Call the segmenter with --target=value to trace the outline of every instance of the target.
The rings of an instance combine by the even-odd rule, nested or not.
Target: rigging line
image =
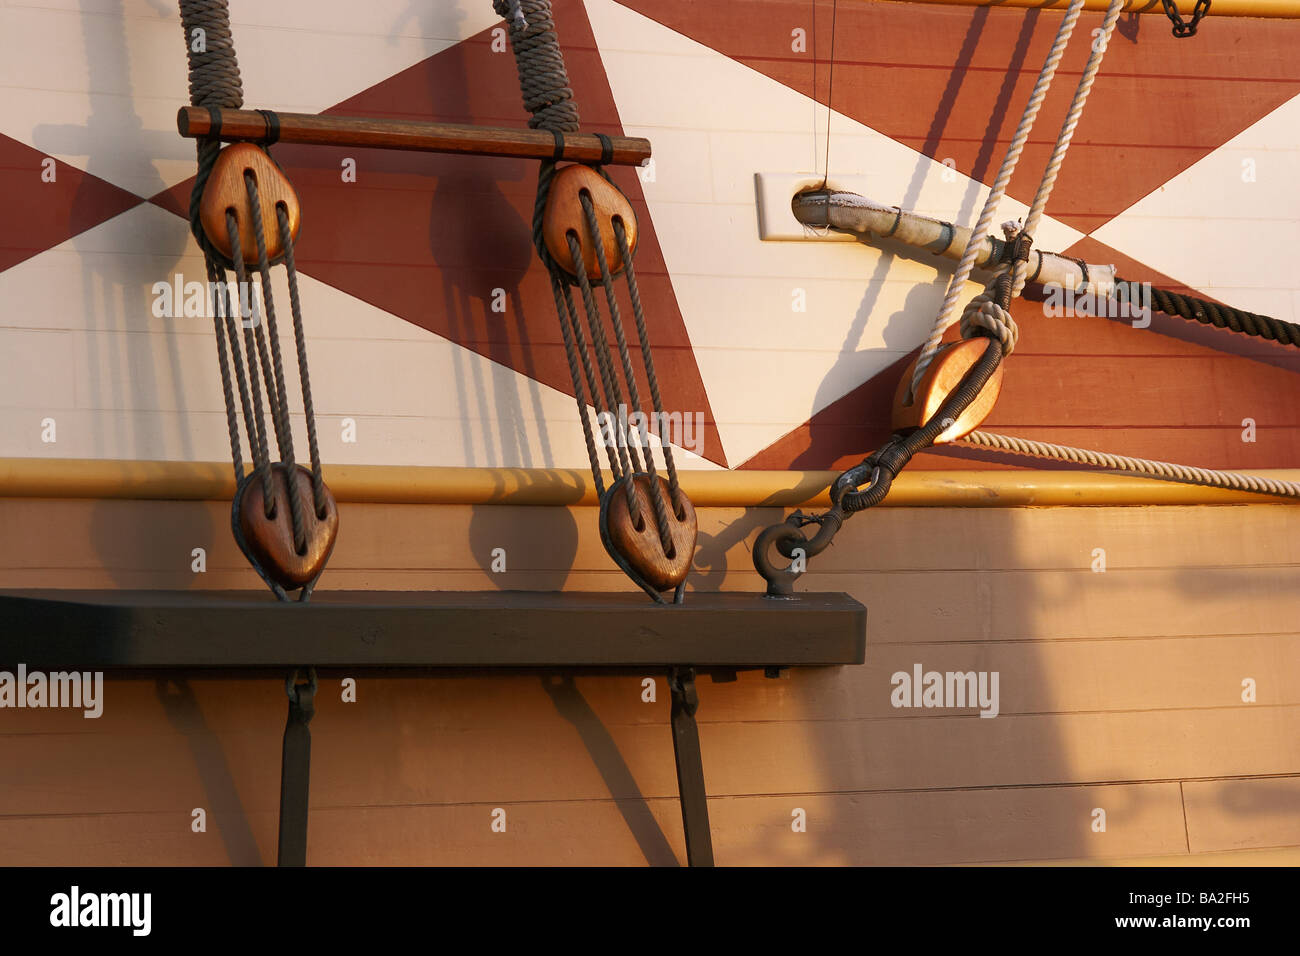
[[[831,141],[831,127],[833,115],[833,92],[837,17],[838,9],[838,0],[832,0],[831,46],[828,73],[827,124],[823,188],[828,185],[829,171],[829,157]]]
[[[1019,124],[1008,146],[1001,165],[971,235],[981,236],[987,233],[997,208],[1015,170],[1024,147],[1083,8],[1083,0],[1073,0],[1062,20],[1025,107]],[[972,270],[977,249],[975,243],[969,243],[955,272],[950,276],[945,296],[932,330],[923,345],[907,390],[907,402],[911,401],[916,388],[938,349],[944,334],[958,318],[957,301]]]
[[[812,8],[812,41],[813,45],[811,70],[812,74],[812,80],[810,88],[810,95],[812,115],[812,149],[813,163],[811,168],[815,171],[817,163],[818,141],[817,121],[819,108],[819,103],[817,99],[818,49],[817,10],[820,0],[810,0]]]
[[[974,446],[1015,454],[1052,459],[1117,471],[1160,480],[1181,482],[1293,498],[1300,497],[1300,483],[1242,473],[1222,471],[1118,455],[1018,437],[974,430],[960,440]]]

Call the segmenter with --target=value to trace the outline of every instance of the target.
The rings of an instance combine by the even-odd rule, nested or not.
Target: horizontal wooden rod
[[[1300,0],[1213,0],[1205,16],[1220,17],[1300,18]],[[870,0],[870,2],[903,2],[948,5],[1046,9],[1064,11],[1070,4],[1070,0]],[[1123,8],[1126,13],[1165,15],[1161,0],[1127,0]],[[1176,0],[1176,7],[1185,20],[1190,19],[1197,0]],[[1111,0],[1085,0],[1084,9],[1091,11],[1106,11]]]
[[[1276,497],[1092,471],[998,470],[910,470],[899,474],[884,505],[904,507],[980,507],[1241,504],[1295,504]],[[326,481],[339,502],[469,505],[502,504],[557,506],[594,506],[597,501],[588,470],[570,469],[480,468],[327,464]],[[0,459],[0,498],[105,498],[149,500],[230,500],[236,487],[230,463],[24,458]],[[827,490],[838,471],[689,470],[681,472],[681,485],[697,507],[828,506]],[[1281,480],[1300,481],[1300,469],[1260,469],[1252,473]]]
[[[531,159],[552,159],[555,154],[555,140],[551,133],[537,130],[487,127],[359,117],[341,117],[292,113],[276,113],[279,122],[278,143],[388,149]],[[224,141],[261,141],[267,137],[267,122],[261,113],[251,110],[221,110],[218,137]],[[645,166],[651,155],[651,144],[646,138],[611,136],[611,165]],[[578,162],[601,161],[603,145],[595,133],[564,133],[561,159]],[[213,120],[207,107],[182,107],[177,113],[177,128],[182,136],[190,138],[212,136]]]

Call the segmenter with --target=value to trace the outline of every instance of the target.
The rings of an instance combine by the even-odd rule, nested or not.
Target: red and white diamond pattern
[[[930,263],[856,244],[764,243],[757,238],[753,174],[822,169],[827,123],[830,0],[754,0],[736,5],[667,0],[556,0],[556,14],[585,127],[650,137],[656,156],[653,172],[615,174],[644,222],[639,265],[669,409],[703,413],[709,425],[691,467],[823,468],[859,457],[884,435],[894,378],[932,320],[947,277]],[[172,125],[187,92],[178,16],[161,0],[0,7],[0,356],[0,456],[224,459],[226,436],[209,322],[153,314],[154,283],[201,279],[202,263],[184,220],[194,153]],[[280,146],[275,151],[304,199],[300,258],[318,417],[358,422],[355,445],[322,427],[327,462],[580,467],[585,460],[549,295],[528,241],[534,175],[532,163]],[[1298,23],[1213,19],[1194,41],[1175,41],[1153,16],[1116,36],[1038,238],[1040,246],[1119,265],[1125,277],[1182,287],[1281,318],[1300,321],[1300,280],[1288,264],[1300,239],[1300,66],[1293,57]],[[1046,320],[1035,303],[1017,304],[1023,336],[990,428],[1217,467],[1288,467],[1300,461],[1293,359],[1280,348],[1166,321],[1144,332],[1100,319]],[[839,4],[829,153],[832,173],[866,175],[876,199],[969,219],[977,209],[1060,14],[869,3]],[[371,0],[363,18],[351,2],[230,3],[249,106],[523,126],[513,63],[492,34],[498,23],[487,0],[437,4]],[[1029,199],[1086,52],[1076,39],[999,218],[1014,218]],[[968,449],[927,455],[922,468],[990,465]],[[40,421],[59,420],[59,444],[42,444]],[[1259,442],[1240,442],[1242,419],[1258,421]],[[357,160],[357,183],[339,177],[343,158]]]

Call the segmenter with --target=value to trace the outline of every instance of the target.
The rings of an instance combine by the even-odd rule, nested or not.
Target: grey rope
[[[549,0],[493,0],[493,8],[497,14],[511,21],[509,32],[525,109],[531,113],[530,128],[570,132],[579,130],[579,115],[557,38]]]
[[[309,451],[312,468],[314,509],[317,516],[323,518],[325,510],[325,490],[314,413],[306,348],[304,327],[302,318],[294,253],[294,246],[287,211],[282,204],[277,204],[276,209],[287,275],[300,379],[309,443]]]
[[[1240,473],[1221,471],[1118,455],[976,430],[971,432],[962,440],[975,446],[1018,454],[1088,465],[1158,479],[1294,498],[1300,497],[1300,483]]]
[[[300,487],[296,477],[296,464],[280,341],[273,295],[269,261],[260,202],[255,177],[246,170],[244,177],[250,204],[251,217],[258,257],[259,274],[266,315],[266,337],[269,341],[273,365],[275,406],[278,412],[277,437],[281,460],[285,467],[295,545],[300,555],[306,552],[306,535]],[[268,379],[267,388],[269,397],[273,386]]]
[[[242,82],[234,48],[226,0],[178,0],[187,53],[191,105],[220,109],[236,109],[242,106]],[[196,142],[198,169],[191,195],[189,214],[192,232],[206,257],[228,268],[233,264],[211,242],[204,232],[199,217],[199,205],[202,193],[221,148],[219,138],[198,138]]]
[[[224,396],[233,396],[233,387],[223,324],[228,307],[223,281],[214,263],[207,261],[209,288],[212,294],[213,321],[217,348],[220,374]],[[226,414],[232,461],[237,483],[243,476],[243,463],[238,424],[238,414],[232,401],[225,401],[224,405]]]
[[[632,255],[621,219],[614,218],[613,226],[623,263],[648,382],[651,392],[653,407],[661,427],[659,436],[669,478],[669,485],[673,503],[679,517],[682,513],[678,477],[673,458],[669,437],[663,433],[664,410],[648,336],[647,327],[634,268]]]
[[[551,284],[565,348],[566,356],[574,389],[578,415],[582,426],[586,448],[598,497],[604,496],[604,485],[599,464],[599,457],[594,440],[577,363],[577,353],[569,320],[565,316],[565,302],[561,295],[567,295],[567,288],[552,274]],[[593,406],[596,402],[594,395],[595,385],[591,378],[591,367],[584,348],[582,357],[586,366],[589,384],[593,393]],[[570,312],[573,304],[569,298]]]
[[[259,352],[259,344],[254,335],[254,325],[261,333],[256,307],[243,258],[237,222],[232,210],[227,210],[226,216],[228,233],[241,304],[241,316],[248,313],[253,321],[244,323],[244,354],[247,358],[250,389],[256,427],[255,434],[250,432],[250,444],[254,445],[255,464],[263,483],[266,518],[271,519],[274,515],[274,497],[269,452],[257,365],[255,357]],[[265,361],[264,349],[261,349],[264,371],[269,377],[269,370]],[[248,301],[245,308],[245,296]]]
[[[616,410],[623,403],[621,391],[609,357],[609,347],[603,331],[602,322],[585,270],[577,237],[570,232],[568,239],[571,254],[577,266],[576,276],[583,299],[590,334],[605,391],[607,420],[612,422],[611,437],[627,480],[624,486],[633,523],[639,530],[643,521],[638,501],[639,496],[631,475],[641,467],[634,448],[624,435]],[[608,455],[612,463],[616,452],[610,451]]]
[[[266,460],[265,443],[260,443],[263,458],[258,459],[259,443],[256,438],[261,420],[254,415],[245,368],[234,317],[231,310],[225,272],[214,263],[210,263],[210,276],[215,275],[218,279],[221,307],[225,317],[225,328],[224,339],[229,348],[237,379],[240,401],[247,431],[250,436],[250,447],[253,453],[255,469],[261,472],[261,463]],[[231,393],[226,391],[228,418],[233,404]],[[237,480],[243,477],[241,466],[237,472]],[[237,432],[232,441],[238,444]]]
[[[643,528],[641,493],[633,475],[646,471],[659,539],[666,555],[673,555],[671,527],[648,432],[629,428],[617,411],[623,407],[619,376],[582,256],[583,239],[572,233],[566,238],[576,274],[571,277],[553,258],[544,238],[544,215],[557,168],[553,159],[540,163],[533,219],[533,243],[550,274],[568,365],[597,493],[604,497],[599,448],[593,437],[585,396],[589,396],[598,421],[605,415],[614,447],[605,453],[615,482],[622,481],[634,527]],[[524,105],[531,115],[529,127],[553,132],[559,156],[564,134],[580,130],[579,116],[555,29],[550,0],[493,0],[494,11],[506,19]],[[580,193],[587,229],[594,249],[631,408],[641,414],[640,391],[609,263],[591,197]],[[629,290],[645,372],[656,415],[662,427],[662,400],[651,354],[647,325],[632,263],[631,250],[623,224],[615,218],[613,225]],[[662,429],[659,434],[667,475],[671,510],[681,518],[686,513],[671,450]],[[569,287],[578,285],[586,321],[586,336]],[[588,347],[595,353],[594,369]]]
[[[1157,310],[1172,316],[1292,346],[1300,346],[1300,325],[1286,321],[1163,289],[1151,288],[1151,306]],[[1128,291],[1133,284],[1124,279],[1116,278],[1116,299],[1121,302],[1129,299]]]
[[[628,388],[630,406],[639,411],[641,407],[639,391],[614,286],[593,204],[588,193],[579,194],[599,267],[608,307]],[[646,445],[641,448],[651,489],[652,506],[656,516],[657,528],[665,555],[673,557],[674,551],[665,503],[661,494],[659,481],[647,435],[643,435],[638,429],[630,428],[629,432],[636,432],[638,448],[644,438]]]
[[[566,317],[580,358],[593,410],[599,410],[600,404],[596,373],[592,365],[584,333],[574,304],[570,286],[559,276],[552,274],[552,281],[562,294],[564,306],[564,312],[560,313],[563,332]],[[623,474],[616,458],[611,457],[610,462],[611,469],[615,482]],[[599,474],[599,457],[592,458],[592,468]],[[597,489],[603,489],[603,481],[597,481]],[[588,427],[584,406],[584,428]],[[575,395],[580,393],[582,387],[576,386]]]

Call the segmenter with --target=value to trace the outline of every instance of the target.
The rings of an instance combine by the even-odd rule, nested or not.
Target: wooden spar
[[[1213,17],[1300,18],[1300,3],[1295,0],[1214,0],[1205,15]],[[1070,0],[870,0],[870,2],[901,2],[935,4],[958,6],[978,6],[1064,10],[1069,6]],[[1128,0],[1122,10],[1127,13],[1165,15],[1161,0]],[[1195,6],[1195,0],[1176,0],[1177,9],[1183,17],[1190,17]],[[1084,9],[1090,11],[1105,11],[1110,5],[1109,0],[1085,0]]]
[[[278,143],[390,149],[533,159],[551,159],[555,154],[555,138],[547,131],[432,123],[403,120],[287,113],[276,113],[279,123]],[[241,141],[259,142],[267,138],[267,122],[261,113],[251,110],[220,110],[219,139],[230,142]],[[651,156],[651,144],[646,138],[609,136],[612,148],[611,165],[644,166]],[[593,163],[602,159],[603,142],[593,133],[565,133],[562,160]],[[182,107],[177,114],[177,129],[183,137],[194,138],[212,135],[212,119],[207,107]]]
[[[1297,507],[1293,501],[1264,495],[1094,471],[1070,470],[931,470],[907,469],[899,475],[882,507],[970,507],[1258,504]],[[330,464],[330,488],[338,502],[399,504],[596,506],[598,502],[588,469],[562,469]],[[198,500],[228,502],[236,490],[230,462],[25,458],[0,458],[0,498],[159,500]],[[744,470],[726,471],[682,470],[682,488],[697,508],[829,506],[828,488],[840,472]],[[1254,474],[1285,481],[1300,481],[1300,469],[1258,469]]]
[[[955,260],[961,259],[972,232],[967,228],[891,206],[885,206],[852,193],[818,190],[795,195],[792,206],[795,217],[806,225],[825,226],[866,239],[872,237],[887,238]],[[1027,275],[1036,283],[1056,285],[1072,291],[1082,291],[1086,285],[1084,271],[1077,262],[1051,252],[1031,250]],[[1115,284],[1115,269],[1113,265],[1087,264],[1086,288],[1100,295],[1109,295]],[[1001,251],[991,236],[983,236],[974,265],[988,269]]]

